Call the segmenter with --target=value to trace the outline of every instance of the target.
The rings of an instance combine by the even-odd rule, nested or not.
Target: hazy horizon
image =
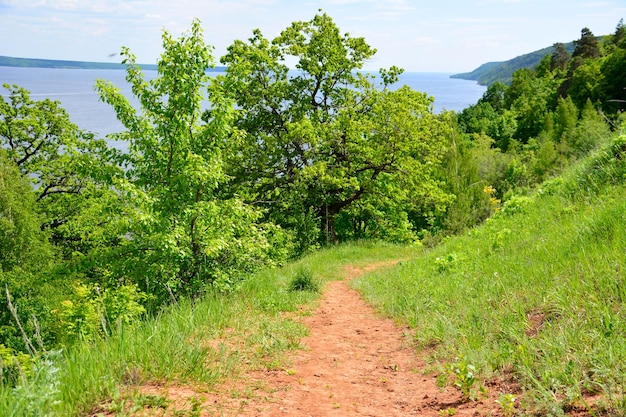
[[[249,39],[254,28],[259,28],[266,38],[273,38],[294,21],[311,19],[321,9],[332,17],[342,32],[364,37],[379,52],[365,65],[368,70],[395,65],[412,72],[440,72],[455,73],[471,71],[483,63],[503,61],[549,46],[556,42],[568,42],[579,38],[581,29],[587,26],[596,36],[613,33],[620,18],[626,16],[626,3],[622,0],[446,0],[436,2],[401,0],[325,0],[321,1],[269,0],[182,0],[175,2],[156,0],[149,2],[142,0],[0,0],[0,35],[4,41],[0,49],[0,55],[18,57],[116,63],[122,46],[128,46],[142,64],[154,64],[161,52],[161,35],[164,28],[175,36],[189,29],[191,20],[197,17],[202,22],[206,42],[214,47],[214,55],[217,61],[235,39]]]

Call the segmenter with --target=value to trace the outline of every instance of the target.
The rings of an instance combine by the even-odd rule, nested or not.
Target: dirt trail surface
[[[424,374],[427,365],[411,345],[411,332],[398,326],[393,320],[382,317],[361,299],[358,293],[350,287],[349,281],[365,272],[392,265],[395,261],[368,265],[364,268],[345,267],[345,280],[328,283],[318,306],[310,316],[304,316],[301,320],[309,329],[309,335],[300,342],[304,348],[292,354],[290,369],[248,372],[243,378],[220,387],[217,392],[202,393],[201,412],[192,415],[209,416],[277,417],[370,416],[501,416],[500,407],[494,401],[496,394],[477,402],[463,401],[458,389],[451,387],[442,390],[436,386],[436,374]],[[190,387],[144,387],[140,390],[145,394],[161,395],[178,404],[189,404],[190,398],[197,398],[198,391]]]
[[[346,280],[328,283],[318,308],[311,316],[302,318],[311,333],[301,341],[305,348],[294,355],[292,367],[288,370],[257,372],[248,375],[251,381],[262,382],[254,397],[247,399],[228,415],[264,417],[275,416],[293,417],[350,416],[424,416],[459,415],[498,415],[496,404],[463,402],[457,390],[450,388],[442,390],[436,387],[436,375],[424,375],[425,362],[416,355],[407,329],[400,328],[392,320],[383,318],[362,300],[357,292],[349,287],[349,280],[365,272],[390,265],[390,263],[371,264],[363,270],[346,266]]]

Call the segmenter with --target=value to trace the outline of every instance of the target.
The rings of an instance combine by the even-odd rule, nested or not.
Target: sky
[[[395,65],[413,72],[468,72],[487,62],[502,61],[549,46],[557,42],[568,42],[580,38],[581,29],[587,27],[596,35],[613,34],[620,18],[626,18],[626,0],[326,0],[318,1],[296,0],[0,0],[0,55],[16,57],[106,62],[119,62],[121,46],[129,47],[139,63],[154,64],[162,51],[161,36],[164,29],[176,38],[190,28],[192,19],[199,19],[203,27],[206,43],[214,47],[213,55],[218,60],[234,40],[250,39],[253,29],[259,28],[266,38],[272,39],[294,21],[309,21],[320,9],[330,15],[343,33],[363,37],[369,45],[377,49],[377,54],[365,64],[365,69],[375,70]]]

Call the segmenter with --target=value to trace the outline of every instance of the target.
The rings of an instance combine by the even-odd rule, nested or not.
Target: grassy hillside
[[[387,259],[411,259],[394,268],[368,274],[354,281],[367,300],[389,315],[413,328],[417,349],[430,356],[432,367],[426,371],[439,371],[442,385],[454,384],[471,398],[481,396],[481,389],[524,412],[555,416],[574,410],[592,415],[626,415],[626,345],[626,279],[626,133],[622,134],[561,177],[546,183],[533,195],[511,198],[493,218],[465,235],[449,238],[433,249],[366,243],[347,244],[321,251],[279,269],[257,273],[232,294],[210,296],[199,302],[183,301],[144,323],[120,327],[105,340],[87,340],[62,352],[50,352],[34,369],[29,378],[16,388],[0,386],[0,415],[14,416],[47,415],[92,415],[99,412],[117,415],[158,400],[133,391],[129,387],[153,383],[201,384],[208,387],[235,377],[250,368],[284,369],[284,351],[299,348],[299,340],[307,331],[294,319],[309,312],[319,294],[314,291],[290,291],[296,280],[310,281],[315,285],[341,277],[343,264],[362,265]],[[180,415],[195,415],[192,403],[187,410],[178,410]]]
[[[194,386],[201,385],[207,389],[227,379],[235,378],[248,369],[283,369],[287,367],[284,352],[299,348],[299,341],[307,331],[297,320],[298,315],[308,314],[319,294],[314,290],[328,280],[343,278],[343,266],[349,264],[358,267],[379,261],[414,257],[420,249],[386,244],[364,243],[343,244],[328,250],[321,250],[299,261],[278,269],[262,271],[247,280],[233,294],[209,296],[201,301],[180,301],[157,316],[134,326],[119,326],[116,332],[105,340],[87,340],[61,352],[50,352],[35,367],[32,374],[16,388],[0,385],[0,416],[22,417],[43,416],[80,416],[101,413],[105,415],[126,415],[132,408],[155,403],[160,399],[135,392],[131,388],[143,385],[173,383]],[[195,416],[194,404],[187,404],[167,415]]]
[[[544,415],[557,415],[576,409],[592,416],[591,409],[599,414],[626,415],[626,305],[626,135],[622,134],[608,147],[594,154],[561,178],[547,182],[533,196],[512,198],[491,220],[464,236],[450,239],[430,252],[392,271],[376,273],[360,279],[356,284],[371,303],[415,329],[415,340],[420,348],[427,348],[436,369],[448,372],[452,379],[441,383],[454,383],[479,396],[482,381],[503,379],[511,391],[498,394],[518,397],[521,409]]]
[[[452,75],[451,78],[456,78],[477,81],[478,84],[488,86],[498,81],[507,84],[511,83],[513,73],[518,70],[524,68],[534,68],[545,56],[553,53],[555,47],[551,46],[531,53],[522,55],[507,61],[499,62],[492,62],[484,64],[471,72]],[[572,53],[575,47],[574,42],[565,44],[567,52]]]

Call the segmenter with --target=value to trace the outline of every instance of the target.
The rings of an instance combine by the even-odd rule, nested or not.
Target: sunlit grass
[[[626,149],[619,138],[612,148],[600,152],[559,180],[545,185],[535,197],[514,200],[486,224],[461,237],[451,238],[425,255],[392,269],[372,273],[354,282],[368,300],[386,313],[402,320],[415,329],[415,340],[420,348],[429,348],[431,359],[442,366],[459,358],[474,366],[483,378],[512,373],[515,380],[527,391],[525,408],[548,414],[559,414],[573,406],[585,406],[584,395],[601,392],[605,398],[598,408],[606,408],[615,414],[626,414],[626,346],[623,342],[626,335],[626,282],[624,269],[626,265],[626,171],[623,159]]]
[[[368,263],[415,256],[420,249],[368,242],[360,242],[324,249],[278,269],[261,271],[245,280],[237,291],[229,295],[210,294],[200,301],[180,301],[157,316],[132,326],[121,326],[107,339],[81,343],[62,353],[38,380],[24,385],[22,394],[18,395],[9,387],[0,388],[0,416],[62,416],[87,415],[96,412],[126,412],[146,401],[138,389],[144,384],[201,386],[206,391],[228,379],[237,378],[247,369],[287,369],[289,359],[285,352],[300,348],[300,340],[308,331],[298,320],[299,316],[314,307],[320,293],[315,291],[291,291],[290,284],[304,271],[323,288],[325,282],[343,278],[345,265],[364,266]]]
[[[346,264],[358,268],[380,261],[402,260],[398,266],[369,273],[354,282],[372,304],[414,328],[417,347],[427,348],[434,366],[446,370],[471,370],[472,376],[457,382],[469,398],[482,381],[504,374],[519,386],[522,408],[545,415],[557,415],[575,405],[584,407],[587,394],[602,394],[597,410],[626,415],[626,344],[626,283],[624,272],[626,261],[626,141],[623,137],[561,178],[543,185],[534,197],[512,198],[496,216],[464,236],[449,238],[432,250],[361,241],[321,250],[282,268],[262,271],[247,278],[232,295],[209,294],[200,301],[180,301],[157,316],[131,326],[119,326],[108,339],[80,343],[42,362],[19,388],[0,387],[0,416],[74,416],[105,412],[123,413],[142,404],[167,406],[166,400],[141,394],[141,385],[186,385],[208,391],[226,380],[240,377],[246,369],[289,369],[289,351],[297,348],[307,331],[298,318],[315,307],[320,292],[294,290],[293,281],[303,277],[323,288],[326,282],[344,277]],[[513,398],[509,392],[493,392],[493,398]]]

